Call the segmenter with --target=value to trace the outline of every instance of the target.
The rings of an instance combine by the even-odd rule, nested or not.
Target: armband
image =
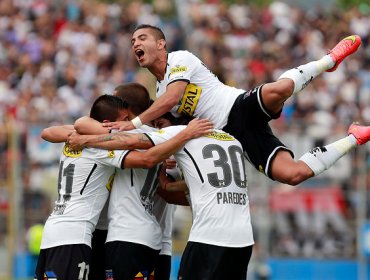
[[[131,121],[134,127],[137,128],[141,127],[143,125],[138,115],[137,117],[136,117],[132,120]]]

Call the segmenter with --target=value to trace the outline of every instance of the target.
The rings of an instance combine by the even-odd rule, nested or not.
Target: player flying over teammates
[[[293,154],[272,132],[268,122],[279,117],[285,101],[293,94],[297,93],[307,86],[315,77],[324,72],[334,71],[345,58],[356,51],[361,43],[361,38],[356,35],[349,36],[340,41],[329,53],[317,61],[313,61],[289,70],[282,74],[277,81],[258,86],[248,91],[228,86],[222,83],[198,58],[188,51],[175,51],[167,54],[165,36],[159,28],[149,25],[140,25],[135,30],[132,36],[132,49],[140,66],[148,69],[157,79],[157,99],[150,108],[131,121],[107,123],[106,126],[129,130],[147,123],[169,111],[175,115],[184,114],[211,120],[217,128],[222,129],[234,136],[240,141],[248,158],[255,167],[272,179],[285,183],[296,185],[305,180],[321,173],[347,152],[349,147],[367,142],[370,137],[370,128],[352,124],[348,132],[354,136],[340,142],[330,145],[325,149],[315,149],[305,154],[297,161],[293,159]]]

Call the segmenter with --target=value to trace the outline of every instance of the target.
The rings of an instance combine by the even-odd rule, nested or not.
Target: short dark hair
[[[151,100],[150,95],[147,89],[142,85],[138,83],[128,83],[121,85],[117,86],[114,90],[116,96],[128,103],[128,107],[131,112],[137,116],[149,108],[151,104]]]
[[[111,122],[116,121],[119,116],[120,111],[128,108],[128,104],[121,99],[121,98],[111,95],[106,94],[98,97],[94,102],[91,108],[90,113],[90,117],[100,122],[103,122],[104,120],[113,121]]]
[[[146,24],[141,24],[136,27],[134,31],[135,32],[140,29],[145,29],[147,28],[152,30],[153,32],[154,30],[154,34],[156,38],[157,39],[161,39],[166,40],[165,36],[162,30],[158,27],[152,25]]]
[[[173,116],[171,112],[168,112],[164,114],[159,118],[163,118],[168,120],[169,122],[170,120],[171,125],[187,125],[190,121],[194,119],[194,117],[192,116],[182,115],[178,117]]]

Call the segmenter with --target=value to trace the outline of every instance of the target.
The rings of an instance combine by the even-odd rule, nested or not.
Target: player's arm
[[[77,150],[83,147],[92,147],[111,150],[126,150],[143,149],[147,149],[154,146],[152,142],[145,134],[137,133],[130,133],[121,131],[123,132],[119,132],[101,135],[80,135],[76,133],[71,134],[68,139],[68,143],[72,149]],[[188,133],[192,135],[192,138],[196,138],[204,135],[210,132],[213,127],[212,123],[207,120],[203,119],[193,119],[186,128],[179,133],[181,135]]]
[[[123,168],[150,168],[159,163],[167,159],[184,145],[188,141],[195,138],[205,135],[209,133],[212,126],[207,120],[196,119],[189,123],[187,127],[168,140],[149,149],[145,151],[132,151],[128,154],[123,162]]]
[[[149,108],[137,117],[130,121],[108,122],[102,125],[109,128],[118,129],[121,131],[131,130],[139,127],[143,124],[145,124],[150,122],[168,112],[175,106],[177,105],[185,90],[188,84],[188,81],[177,81],[168,85],[165,93],[160,96]]]
[[[145,134],[139,133],[130,133],[122,131],[123,132],[118,132],[106,134],[98,135],[81,135],[77,133],[72,133],[68,138],[68,142],[72,150],[77,150],[83,147],[91,147],[110,150],[123,150],[144,149],[148,149],[154,146],[152,142]]]
[[[161,196],[167,203],[186,206],[189,206],[189,202],[186,196],[186,195],[185,191],[189,191],[188,190],[187,186],[184,180],[177,180],[179,181],[174,180],[171,176],[167,176],[166,169],[162,167],[162,168],[159,173],[158,180],[159,178],[160,188],[157,189],[157,194]]]
[[[185,90],[188,84],[188,81],[177,81],[168,85],[165,93],[160,96],[149,108],[141,114],[140,113],[139,117],[142,123],[147,123],[156,119],[166,113],[170,111],[173,107],[177,105]]]
[[[49,142],[56,143],[66,142],[68,138],[69,135],[74,132],[74,126],[72,125],[61,125],[59,126],[53,126],[43,129],[41,133],[41,138]]]
[[[188,206],[190,205],[188,200],[184,191],[167,191],[161,188],[158,188],[157,190],[157,194],[160,196],[168,203],[177,205]]]
[[[74,126],[75,130],[80,134],[90,134],[94,135],[99,134],[106,134],[110,132],[108,127],[104,127],[101,125],[103,124],[98,121],[88,116],[85,116],[80,118],[75,121]]]

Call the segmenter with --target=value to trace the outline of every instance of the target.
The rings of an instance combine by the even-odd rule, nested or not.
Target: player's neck
[[[155,63],[152,64],[151,67],[148,67],[148,70],[156,77],[158,81],[162,81],[166,72],[167,62],[167,53],[163,53],[163,55],[160,55]]]

